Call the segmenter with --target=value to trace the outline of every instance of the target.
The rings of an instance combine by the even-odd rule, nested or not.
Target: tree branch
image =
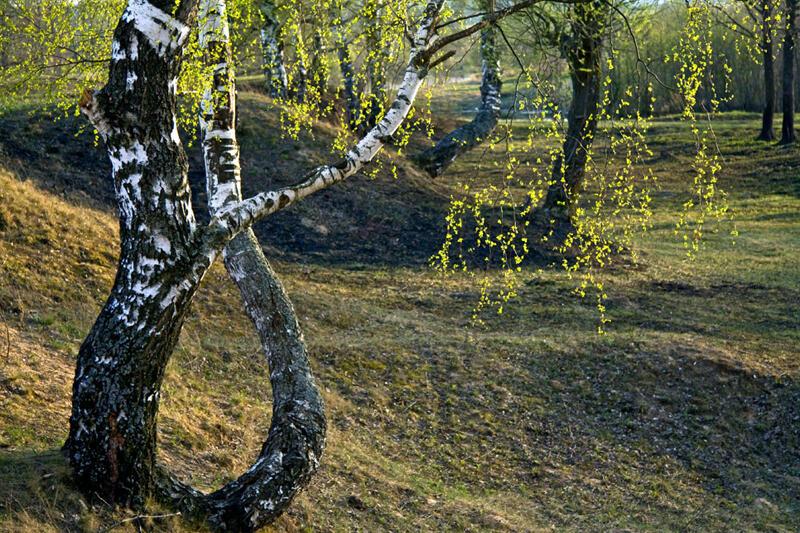
[[[447,35],[439,39],[429,47],[421,54],[420,59],[428,59],[433,56],[436,52],[448,45],[477,33],[482,29],[507,17],[545,0],[523,0],[513,5],[499,10],[492,13],[488,13],[478,22],[462,30]],[[556,3],[575,3],[575,1],[569,0],[564,0]]]
[[[202,238],[204,246],[217,250],[222,247],[239,232],[261,219],[357,173],[370,162],[401,125],[411,108],[421,83],[431,67],[433,55],[446,46],[474,34],[484,28],[506,17],[523,10],[545,0],[525,0],[487,15],[479,22],[465,29],[437,39],[436,32],[438,15],[445,0],[428,0],[424,16],[414,37],[405,74],[395,99],[381,121],[359,140],[340,162],[315,168],[306,174],[300,183],[279,189],[260,193],[235,205],[220,209],[210,222]],[[564,0],[560,3],[575,3],[571,0]],[[433,62],[434,65],[440,63],[440,59]]]
[[[374,127],[348,152],[343,160],[333,165],[320,166],[306,174],[303,180],[295,185],[259,194],[230,207],[220,209],[210,222],[204,237],[205,245],[218,250],[240,231],[260,219],[276,212],[314,193],[354,175],[370,162],[401,125],[411,109],[418,90],[429,69],[429,57],[426,53],[435,41],[435,24],[444,0],[428,0],[424,16],[416,33],[403,81],[392,104],[379,123]]]

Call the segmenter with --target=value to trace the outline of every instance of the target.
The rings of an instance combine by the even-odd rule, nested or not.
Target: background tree
[[[774,44],[781,18],[775,14],[780,12],[781,6],[773,0],[742,0],[734,2],[711,3],[721,25],[732,33],[737,39],[737,44],[743,51],[743,55],[752,57],[755,63],[761,63],[763,79],[763,94],[762,127],[757,139],[767,141],[775,140],[773,125],[775,108],[776,89],[774,64],[776,51]]]
[[[577,206],[575,200],[583,185],[587,160],[596,134],[601,86],[603,49],[609,10],[607,3],[595,2],[576,4],[569,9],[569,33],[561,35],[561,46],[568,65],[572,89],[572,94],[567,119],[567,128],[562,154],[554,161],[552,178],[542,205],[533,215],[552,227],[556,243],[562,243],[573,227],[572,219]]]
[[[414,36],[406,70],[394,102],[379,122],[337,164],[316,167],[297,185],[263,193],[240,202],[233,83],[223,1],[204,2],[200,20],[204,28],[199,43],[214,67],[213,92],[204,98],[204,141],[211,219],[205,226],[195,222],[187,179],[187,163],[176,125],[176,81],[197,8],[196,1],[184,0],[171,11],[169,2],[150,3],[143,0],[130,0],[114,32],[108,81],[101,91],[85,91],[80,106],[106,144],[119,205],[121,252],[113,290],[79,352],[73,389],[73,406],[68,440],[64,446],[79,486],[89,494],[99,494],[108,500],[139,506],[154,492],[158,480],[161,494],[173,498],[177,506],[205,517],[214,528],[252,531],[275,518],[314,469],[324,441],[324,419],[294,315],[250,238],[230,247],[228,266],[236,278],[254,273],[255,278],[239,284],[266,347],[279,346],[278,354],[271,359],[276,401],[272,429],[258,461],[238,479],[205,496],[160,472],[156,465],[156,419],[165,367],[177,342],[189,306],[203,278],[219,253],[252,223],[352,175],[369,163],[406,118],[430,65],[437,62],[434,54],[450,43],[481,30],[486,24],[476,24],[461,32],[433,40],[442,0],[427,2]],[[256,300],[264,290],[279,296],[271,307],[259,308]],[[284,332],[267,331],[280,323]]]
[[[775,92],[774,51],[773,40],[775,33],[774,24],[773,6],[771,0],[763,0],[756,13],[760,16],[759,23],[761,30],[760,50],[761,48],[764,80],[764,109],[762,113],[762,127],[758,136],[758,140],[771,141],[775,139],[773,125],[775,106]]]
[[[260,11],[263,18],[263,25],[261,31],[261,42],[263,57],[263,65],[267,91],[270,96],[285,98],[288,94],[288,81],[284,59],[283,42],[281,34],[281,26],[278,18],[276,5],[274,0],[261,0],[260,5]]]
[[[433,177],[441,175],[455,160],[461,154],[470,150],[490,137],[496,128],[500,117],[501,105],[502,73],[500,67],[500,51],[498,45],[498,28],[494,25],[489,25],[481,32],[480,43],[481,71],[481,83],[480,87],[481,101],[479,109],[473,120],[447,134],[432,147],[414,156],[414,161]],[[483,0],[478,7],[482,12],[491,15],[495,10],[495,0]]]
[[[795,47],[797,8],[797,0],[786,0],[785,8],[786,14],[786,26],[783,39],[782,84],[782,123],[780,145],[793,144],[796,140],[796,134],[794,125],[795,99]]]
[[[333,38],[335,42],[336,53],[341,75],[343,96],[345,103],[345,123],[349,129],[353,130],[357,129],[359,113],[361,106],[356,85],[355,71],[346,28],[347,24],[344,19],[343,0],[337,0],[334,5],[333,24]]]

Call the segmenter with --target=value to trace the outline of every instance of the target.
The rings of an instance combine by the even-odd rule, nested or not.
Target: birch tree
[[[281,34],[281,26],[277,16],[277,8],[274,0],[261,0],[260,5],[260,10],[263,20],[260,38],[261,42],[263,59],[263,68],[267,90],[269,96],[286,98],[288,92],[288,81],[284,58],[283,42]]]
[[[311,169],[296,185],[264,192],[242,201],[235,126],[235,98],[224,0],[202,0],[200,42],[215,78],[203,101],[202,129],[210,215],[207,225],[195,222],[187,176],[187,161],[176,124],[176,82],[184,49],[197,16],[198,0],[129,0],[113,34],[108,81],[101,90],[85,90],[79,106],[104,141],[112,167],[120,224],[120,257],[113,289],[79,351],[74,380],[69,435],[64,447],[79,487],[88,494],[127,505],[140,506],[156,492],[176,506],[205,519],[214,529],[252,531],[276,518],[315,471],[324,444],[325,422],[321,399],[309,369],[305,345],[289,301],[248,230],[253,223],[357,173],[371,161],[404,120],[429,69],[440,60],[435,56],[442,48],[487,26],[486,21],[449,35],[436,36],[437,22],[444,0],[429,0],[417,17],[404,76],[393,101],[380,120],[336,163]],[[267,355],[275,400],[271,429],[257,461],[240,477],[207,496],[180,482],[156,464],[156,422],[165,367],[178,340],[188,308],[210,266],[220,254],[240,290]],[[495,13],[497,19],[534,2],[529,0]]]
[[[500,64],[500,55],[498,47],[498,28],[493,24],[489,24],[481,33],[480,50],[482,75],[480,88],[481,102],[477,114],[471,121],[447,134],[432,147],[412,157],[432,178],[441,175],[459,156],[485,141],[495,131],[500,117],[501,107],[501,94],[502,82]],[[490,17],[495,10],[495,0],[481,0],[480,9],[485,13],[484,17]]]
[[[361,105],[356,87],[355,73],[352,56],[345,26],[343,6],[342,0],[335,0],[334,4],[333,27],[333,37],[342,80],[343,95],[345,102],[345,123],[349,129],[353,130],[357,128]]]

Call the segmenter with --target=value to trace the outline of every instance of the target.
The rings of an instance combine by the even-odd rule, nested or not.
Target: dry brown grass
[[[607,336],[597,337],[594,307],[570,295],[571,282],[556,270],[530,275],[518,301],[484,328],[468,327],[468,317],[477,292],[469,278],[440,279],[422,266],[325,261],[325,252],[306,262],[276,262],[301,318],[329,412],[329,441],[320,473],[273,531],[437,531],[441,530],[560,531],[795,531],[800,526],[799,359],[798,355],[800,204],[786,169],[753,146],[746,148],[776,168],[758,190],[752,177],[739,188],[735,176],[750,176],[752,157],[733,158],[728,177],[743,234],[736,247],[721,236],[709,238],[707,251],[696,264],[683,261],[680,244],[672,239],[668,206],[658,211],[654,233],[640,243],[647,259],[640,269],[609,272],[613,324]],[[111,285],[116,253],[116,224],[112,214],[72,195],[57,197],[32,173],[29,183],[0,172],[0,439],[0,531],[98,531],[131,517],[128,512],[85,501],[73,489],[58,449],[66,433],[74,355]],[[214,487],[242,471],[256,454],[269,425],[270,391],[258,345],[224,270],[216,266],[205,281],[168,370],[160,419],[161,456],[179,473],[204,488]],[[376,209],[403,210],[402,190],[382,182],[363,182],[346,193],[359,195],[369,188]],[[176,518],[149,520],[152,530],[183,532],[197,528]],[[340,201],[335,192],[325,202],[305,208],[311,212]],[[438,182],[428,201],[442,197],[448,182]],[[249,134],[257,137],[264,118],[257,114]],[[341,236],[351,231],[352,219],[342,216]],[[667,124],[663,138],[665,146],[675,141]],[[250,96],[244,105],[261,105],[261,98]],[[136,531],[129,521],[113,531]],[[383,189],[397,193],[383,200]]]

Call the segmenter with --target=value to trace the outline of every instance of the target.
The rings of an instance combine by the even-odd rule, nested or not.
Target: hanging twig
[[[137,522],[144,519],[161,519],[179,516],[181,515],[181,512],[174,512],[176,513],[171,513],[155,515],[138,515],[121,520],[113,524],[107,528],[102,530],[102,533],[105,533],[127,523],[133,522]]]

